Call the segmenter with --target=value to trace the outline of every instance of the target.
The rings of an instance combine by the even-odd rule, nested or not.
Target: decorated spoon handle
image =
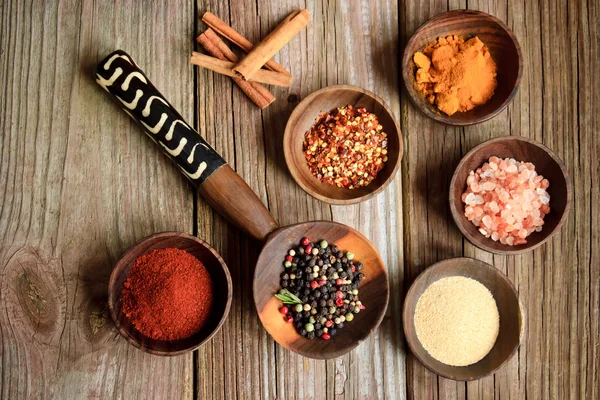
[[[278,226],[264,205],[243,179],[232,170],[215,150],[191,127],[187,124],[176,110],[153,85],[128,54],[121,50],[117,50],[106,57],[97,67],[95,72],[97,83],[113,96],[124,110],[143,127],[148,136],[161,147],[191,181],[198,187],[199,191],[213,208],[255,238],[262,240]]]

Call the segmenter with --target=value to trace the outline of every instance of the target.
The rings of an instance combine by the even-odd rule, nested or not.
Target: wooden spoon
[[[151,139],[161,146],[169,156],[198,188],[199,192],[214,209],[251,236],[266,243],[256,265],[254,277],[254,301],[264,327],[279,344],[307,357],[322,359],[337,357],[351,350],[367,337],[379,325],[386,311],[389,297],[388,279],[384,264],[375,247],[360,233],[345,225],[328,221],[314,221],[280,228],[267,209],[252,190],[180,115],[152,84],[127,53],[117,50],[105,58],[96,68],[97,83],[110,93],[127,113],[142,126]],[[279,276],[283,269],[282,262],[287,250],[298,243],[304,235],[316,240],[323,239],[355,254],[355,259],[363,263],[366,278],[359,288],[366,310],[358,314],[353,322],[347,324],[329,341],[318,339],[309,340],[299,335],[291,324],[285,323],[278,309],[282,304],[272,296],[279,290]]]

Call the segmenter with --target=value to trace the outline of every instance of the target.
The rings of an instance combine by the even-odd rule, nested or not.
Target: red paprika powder
[[[206,268],[197,258],[183,250],[172,248],[154,250],[154,251],[138,258],[133,265],[122,292],[122,310],[138,331],[148,337],[158,340],[172,341],[189,337],[200,330],[209,317],[213,299],[213,286],[211,278]]]

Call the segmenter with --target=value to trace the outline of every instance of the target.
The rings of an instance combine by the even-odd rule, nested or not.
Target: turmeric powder
[[[463,112],[468,111],[479,105],[486,103],[492,96],[497,85],[496,76],[496,65],[484,43],[476,36],[466,41],[458,36],[441,37],[422,51],[414,54],[413,59],[418,68],[416,72],[416,81],[420,89],[430,103],[435,104],[437,108],[448,115],[452,115],[457,112]]]

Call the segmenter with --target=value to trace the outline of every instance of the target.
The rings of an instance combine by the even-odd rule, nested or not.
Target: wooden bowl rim
[[[472,244],[481,249],[495,254],[512,255],[522,254],[530,251],[544,244],[553,236],[559,232],[568,217],[572,202],[573,195],[571,179],[565,166],[561,159],[549,148],[543,144],[527,137],[513,136],[508,135],[491,139],[481,143],[468,152],[461,160],[455,169],[450,183],[449,196],[449,201],[451,213],[455,223],[465,238]],[[566,182],[567,192],[566,206],[564,212],[555,228],[542,240],[538,243],[518,249],[511,249],[511,246],[505,245],[506,249],[495,249],[485,244],[485,240],[480,243],[464,228],[462,223],[461,214],[455,205],[454,188],[457,183],[458,172],[465,166],[466,159],[486,147],[492,144],[504,142],[508,140],[513,140],[525,142],[530,145],[536,146],[541,149],[553,159],[559,166]]]
[[[307,358],[321,360],[337,358],[353,350],[373,333],[378,329],[385,316],[389,303],[390,292],[389,279],[386,266],[377,249],[369,239],[357,230],[345,224],[333,221],[321,220],[302,222],[281,227],[270,234],[263,247],[257,260],[257,267],[267,245],[276,239],[277,234],[288,228],[297,227],[304,225],[309,226],[314,223],[325,223],[342,227],[349,230],[353,234],[366,241],[374,251],[377,258],[382,268],[386,291],[385,296],[385,303],[381,310],[379,315],[374,319],[374,323],[362,340],[358,340],[349,345],[330,354],[320,353],[314,353],[302,351],[298,351],[284,343],[280,343],[274,335],[268,330],[263,322],[262,316],[257,303],[256,294],[259,290],[257,286],[257,274],[258,268],[256,268],[253,278],[253,298],[256,311],[263,327],[272,338],[276,342],[281,346],[295,353]]]
[[[319,200],[330,204],[339,205],[349,205],[363,202],[372,198],[387,188],[396,175],[400,166],[403,157],[404,147],[403,138],[400,126],[391,109],[383,99],[367,89],[352,85],[332,85],[317,90],[313,92],[306,97],[296,106],[288,119],[284,132],[283,142],[284,156],[289,171],[295,181],[306,193]],[[291,164],[290,160],[292,156],[289,152],[286,144],[292,140],[292,132],[294,128],[291,125],[291,121],[296,119],[297,115],[303,111],[306,105],[313,101],[317,97],[325,93],[337,90],[346,90],[356,92],[373,98],[379,105],[383,107],[393,122],[396,132],[397,139],[399,144],[398,154],[398,158],[389,177],[383,183],[364,195],[351,199],[335,199],[321,194],[304,185],[301,180],[296,168]],[[389,136],[390,132],[386,132]]]
[[[403,332],[411,352],[419,361],[424,366],[430,371],[439,376],[456,381],[470,381],[477,380],[495,373],[503,367],[507,362],[513,358],[520,346],[524,337],[525,331],[525,315],[523,306],[517,291],[514,285],[506,275],[492,265],[480,260],[470,257],[457,257],[439,261],[422,271],[413,282],[406,294],[403,306],[403,314],[402,318],[403,328]],[[414,296],[414,292],[415,284],[421,279],[425,279],[425,273],[436,268],[439,268],[448,263],[462,260],[477,263],[481,267],[486,268],[494,273],[502,280],[507,283],[516,299],[519,307],[518,314],[520,322],[519,338],[517,343],[514,348],[505,360],[495,368],[486,373],[472,376],[465,379],[461,379],[439,372],[425,362],[415,351],[415,345],[408,334],[406,327],[412,323],[409,316],[408,303],[407,299]]]
[[[402,60],[402,72],[403,80],[409,96],[413,104],[423,113],[434,120],[449,126],[466,126],[475,125],[484,122],[493,118],[506,108],[513,100],[519,88],[523,73],[523,58],[522,51],[517,38],[510,28],[502,21],[496,17],[482,11],[466,9],[447,11],[436,15],[426,21],[417,28],[406,44]],[[408,50],[419,34],[431,25],[437,23],[439,19],[446,17],[459,18],[467,15],[477,15],[482,16],[495,23],[509,36],[516,50],[519,61],[519,66],[514,87],[510,94],[505,101],[494,110],[488,114],[467,121],[457,120],[441,113],[434,113],[429,109],[422,107],[418,100],[423,96],[415,90],[409,82],[415,71],[409,71],[409,67],[412,57]]]
[[[198,343],[186,349],[168,351],[157,350],[143,346],[132,336],[121,325],[115,308],[115,304],[120,295],[112,290],[116,283],[117,277],[117,273],[124,265],[124,258],[130,253],[136,250],[138,246],[148,241],[159,238],[180,237],[191,240],[209,250],[218,261],[225,273],[228,293],[232,293],[233,289],[232,285],[232,281],[229,270],[225,262],[218,252],[204,240],[192,235],[183,232],[171,231],[166,231],[152,234],[140,240],[128,248],[122,255],[115,265],[110,276],[108,288],[108,306],[111,317],[120,334],[132,345],[138,349],[148,353],[160,356],[175,356],[194,351],[211,339],[221,328],[228,316],[230,309],[232,300],[232,296],[227,296],[224,312],[214,330]]]

